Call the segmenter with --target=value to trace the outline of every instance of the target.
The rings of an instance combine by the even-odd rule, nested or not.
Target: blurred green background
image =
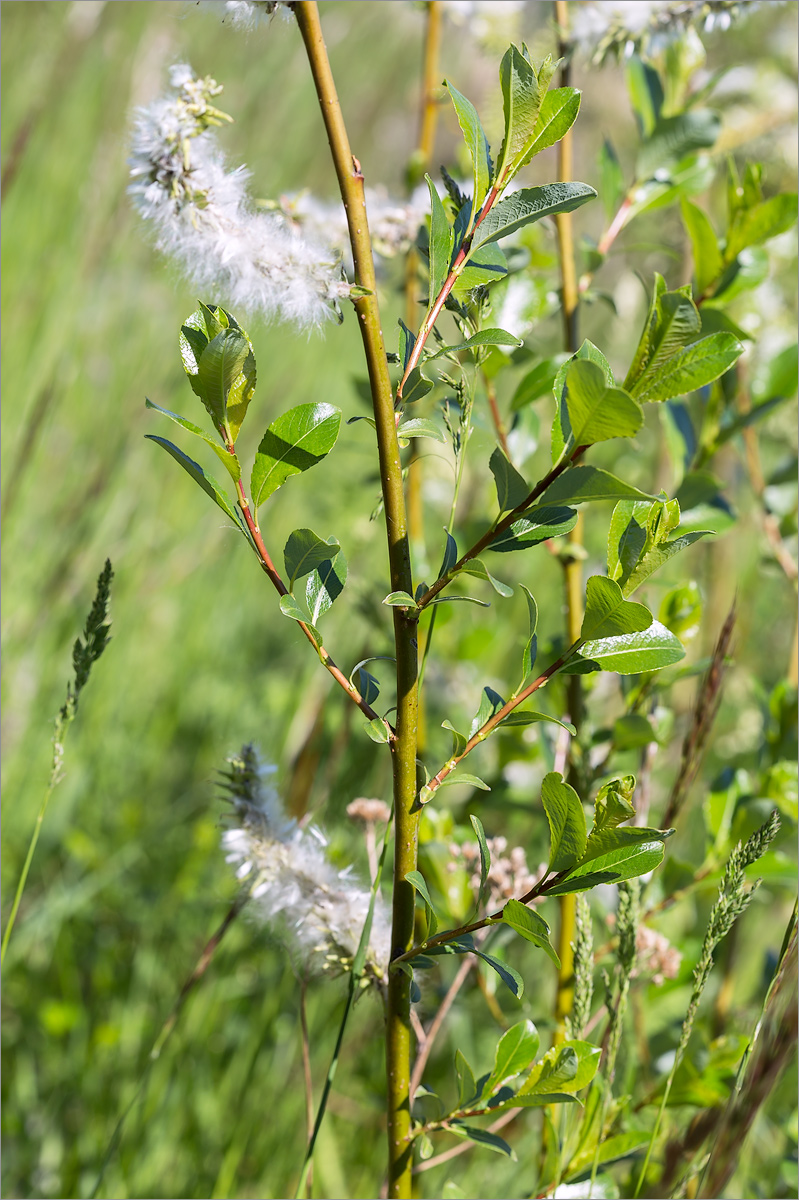
[[[318,809],[342,863],[366,858],[343,809],[357,795],[388,797],[389,767],[318,665],[229,524],[143,434],[172,434],[143,398],[198,419],[177,352],[177,332],[197,299],[151,249],[125,195],[130,110],[161,92],[169,65],[182,59],[225,84],[221,105],[237,122],[222,136],[230,161],[250,166],[254,194],[272,198],[304,187],[332,199],[335,182],[299,36],[282,19],[245,36],[191,3],[2,3],[3,321],[3,914],[7,914],[50,767],[52,718],[63,701],[71,653],[106,555],[114,562],[112,643],[89,683],[67,745],[66,775],[49,808],[4,973],[3,1196],[88,1196],[113,1129],[180,985],[237,892],[219,849],[221,806],[213,774],[243,741],[256,741],[298,810]],[[132,1112],[100,1193],[107,1196],[280,1197],[293,1189],[305,1140],[296,979],[285,954],[262,929],[242,920],[234,926]],[[794,625],[795,595],[763,553],[759,521],[740,455],[731,453],[721,466],[741,518],[727,538],[699,549],[652,592],[692,570],[705,595],[705,624],[693,654],[708,652],[736,588],[741,598],[737,658],[719,725],[714,764],[756,760],[770,690],[786,672]],[[274,498],[265,535],[276,556],[296,525],[342,539],[352,583],[326,622],[326,644],[347,669],[367,654],[390,653],[390,615],[378,600],[388,590],[382,527],[368,519],[379,493],[368,426],[344,428],[335,453],[306,480],[293,481]],[[415,144],[424,13],[413,3],[323,3],[322,16],[353,146],[370,181],[402,195],[405,166]],[[708,41],[710,67],[740,63],[754,74],[731,99],[727,135],[739,158],[764,158],[769,191],[793,186],[791,103],[773,80],[791,81],[790,38],[796,6],[767,6],[744,27]],[[368,997],[356,1012],[317,1156],[316,1195],[372,1197],[383,1166],[381,1016]],[[249,322],[261,381],[242,440],[251,453],[269,419],[295,403],[325,398],[350,416],[361,412],[359,338],[350,312],[341,326],[309,338]],[[514,676],[526,610],[519,590],[500,612],[501,633],[479,609],[440,610],[436,661],[431,666],[431,761],[447,751],[439,720],[469,721],[483,685]],[[619,367],[636,341],[653,268],[685,283],[679,218],[669,209],[640,224],[602,280],[623,311],[586,311],[584,325]],[[539,765],[535,748],[508,734],[485,752],[482,768],[497,786],[480,811],[492,834],[524,832],[530,864],[537,863],[544,831],[522,821]],[[576,133],[576,177],[597,184],[596,150],[609,132],[623,155],[635,136],[619,68],[577,72],[586,95]],[[500,125],[496,47],[478,41],[450,6],[440,71],[478,104],[494,141]],[[787,895],[777,879],[750,924],[751,961],[739,1000],[745,1017],[756,1011],[765,951],[779,949]],[[467,1194],[511,1194],[525,1187],[522,1142],[518,1166],[472,1154],[457,1167]],[[345,984],[313,985],[309,1005],[316,1080],[324,1077]],[[482,1062],[485,1010],[478,995],[465,1000],[439,1050],[445,1075],[456,1044]],[[793,320],[790,237],[778,256],[773,291],[788,304],[772,315],[761,305],[761,330],[787,345]],[[655,419],[614,469],[646,487],[663,462]],[[451,475],[439,455],[429,466],[428,550],[435,571]],[[517,953],[529,987],[520,1012],[545,1027],[554,982],[522,948]],[[559,566],[542,553],[535,585],[546,636],[556,636],[561,604]],[[552,48],[549,4],[527,4],[517,26],[537,57]],[[783,410],[762,431],[762,453],[769,470],[783,459],[796,434]],[[477,529],[491,491],[482,472],[468,482],[465,526]],[[386,330],[402,311],[401,266],[394,263],[383,275]],[[528,342],[538,352],[560,349],[560,325],[555,315],[537,326]],[[588,569],[603,569],[604,513],[587,526]],[[435,161],[452,162],[458,130],[445,109]],[[662,1025],[680,1018],[688,984],[683,977],[659,1012]],[[598,237],[604,217],[598,203],[578,213],[578,232]],[[492,441],[482,417],[472,458],[484,462]],[[679,752],[677,742],[664,756],[664,796]],[[551,263],[555,240],[544,232],[539,253]],[[460,809],[469,794],[452,788],[446,799]],[[446,1174],[421,1176],[431,1190]]]

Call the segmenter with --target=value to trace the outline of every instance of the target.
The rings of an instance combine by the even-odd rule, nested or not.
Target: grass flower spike
[[[214,295],[231,307],[272,321],[280,319],[310,331],[338,313],[338,303],[350,295],[350,285],[343,276],[338,252],[289,228],[281,216],[253,209],[246,188],[248,173],[244,167],[228,170],[212,129],[232,119],[212,104],[223,88],[209,77],[197,79],[186,64],[178,64],[170,70],[171,94],[138,111],[132,139],[129,192],[142,217],[150,223],[157,248],[174,259],[196,292]]]
[[[223,772],[224,786],[233,809],[231,823],[221,839],[227,862],[233,866],[238,879],[245,881],[260,916],[276,931],[298,964],[314,973],[337,974],[350,968],[369,909],[370,892],[357,883],[349,868],[341,872],[332,865],[326,853],[326,839],[316,827],[304,829],[285,814],[276,791],[267,781],[276,768],[261,763],[253,746],[245,745],[239,755],[229,759],[229,771]],[[378,980],[384,977],[389,957],[389,923],[378,896],[375,908],[366,965],[368,978]]]

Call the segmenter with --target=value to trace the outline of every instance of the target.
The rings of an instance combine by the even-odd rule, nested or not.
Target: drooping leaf
[[[521,189],[496,203],[478,227],[473,244],[473,250],[507,236],[516,230],[550,215],[557,213],[573,211],[596,196],[596,190],[585,183],[567,182],[543,185],[538,187]]]
[[[406,873],[405,878],[422,897],[427,906],[434,911],[434,906],[425,881],[421,873],[417,869]]]
[[[503,727],[514,726],[526,726],[537,723],[548,723],[555,724],[569,732],[571,736],[576,736],[575,726],[568,722],[563,721],[548,714],[529,710],[517,709],[511,711],[500,723]]]
[[[518,972],[507,964],[495,957],[473,947],[472,952],[494,969],[502,981],[517,998],[521,999],[524,989],[524,982]]]
[[[153,403],[149,399],[145,399],[146,406],[168,417],[184,429],[201,438],[214,452],[219,458],[235,482],[241,478],[241,470],[238,458],[235,454],[230,454],[228,450],[216,440],[210,437],[200,428],[184,418],[172,412]]]
[[[561,965],[560,960],[550,941],[551,931],[546,921],[534,910],[514,899],[507,902],[502,912],[502,921],[526,940],[541,948],[559,969]]]
[[[321,461],[335,445],[341,422],[341,410],[326,403],[298,405],[284,413],[269,425],[257,450],[251,477],[251,496],[256,509],[291,476],[306,471]]]
[[[523,344],[518,337],[504,330],[496,328],[487,328],[458,343],[441,347],[431,357],[435,358],[447,353],[453,353],[468,349],[476,349],[481,347],[500,346],[517,348]]]
[[[602,669],[626,675],[658,670],[678,662],[685,657],[685,651],[679,639],[657,620],[653,620],[648,628],[640,631],[585,642],[581,649],[582,655],[599,663]]]
[[[442,564],[437,578],[440,579],[449,573],[455,565],[458,559],[457,543],[450,533],[445,530],[446,541]]]
[[[481,876],[477,902],[478,906],[482,901],[490,868],[491,858],[485,835],[483,826],[479,818],[472,814],[469,818],[477,838],[480,853],[481,867]]]
[[[462,1109],[467,1107],[468,1102],[473,1100],[476,1096],[477,1092],[475,1077],[472,1069],[462,1052],[458,1049],[455,1056],[455,1068],[458,1079],[459,1107]]]
[[[530,487],[498,446],[491,454],[489,465],[495,481],[500,514],[514,509],[524,501],[530,492]]]
[[[576,446],[585,446],[618,437],[633,437],[643,424],[643,414],[639,404],[626,392],[619,388],[607,386],[602,368],[590,361],[577,359],[568,368],[565,383],[565,398],[573,439]]]
[[[497,535],[487,548],[495,552],[506,553],[530,548],[548,539],[565,535],[573,528],[577,520],[577,515],[572,509],[561,506],[556,507],[548,503],[530,509],[507,529]]]
[[[376,718],[369,721],[364,721],[363,726],[364,730],[371,740],[379,744],[384,744],[389,742],[389,732],[384,721],[379,718]]]
[[[284,563],[289,582],[289,590],[293,591],[294,584],[297,579],[308,574],[321,564],[338,554],[340,546],[335,539],[323,540],[307,527],[292,531],[287,540],[284,550]]]
[[[482,779],[472,774],[464,772],[459,772],[445,777],[440,786],[469,786],[486,791],[492,790]]]
[[[429,275],[430,301],[431,305],[438,296],[448,275],[453,245],[453,231],[431,176],[425,175],[430,194],[431,210],[431,225],[429,243]]]
[[[310,631],[314,637],[317,647],[322,645],[322,638],[315,626],[310,623],[307,616],[302,610],[293,595],[289,594],[280,597],[279,606],[282,613],[289,618],[297,622],[304,624]]]
[[[318,565],[309,575],[306,584],[306,600],[312,621],[315,625],[321,615],[327,612],[343,590],[347,577],[347,563],[343,552],[339,551],[336,555]]]
[[[426,396],[432,389],[433,383],[423,376],[419,367],[414,367],[408,376],[403,389],[403,401],[405,404],[417,402]]]
[[[481,559],[472,559],[467,562],[462,569],[462,573],[488,581],[496,592],[500,595],[506,598],[510,597],[513,593],[513,588],[494,577],[485,567]]]
[[[406,445],[409,439],[419,437],[428,437],[443,443],[447,441],[446,435],[432,420],[423,418],[413,418],[401,422],[397,429],[397,436],[401,445]]]
[[[450,94],[458,120],[473,165],[473,191],[470,215],[467,225],[467,233],[471,227],[490,186],[491,162],[488,142],[476,110],[470,101],[457,90],[449,81],[445,79],[444,84]]]
[[[615,830],[607,836],[606,843],[608,847],[605,851],[578,865],[564,881],[547,890],[547,895],[562,895],[589,889],[603,883],[616,883],[648,873],[656,868],[663,859],[664,851],[663,843],[669,832],[649,829]]]
[[[604,500],[647,499],[651,501],[656,498],[625,482],[603,469],[586,465],[577,465],[570,468],[557,477],[549,487],[542,498],[547,505],[556,504],[579,504]]]
[[[544,778],[542,785],[542,802],[549,822],[551,847],[548,868],[556,874],[569,869],[578,863],[585,852],[587,835],[585,817],[582,804],[575,790],[563,781],[562,776],[557,772],[550,772]]]
[[[505,704],[504,698],[491,688],[487,686],[482,690],[479,708],[473,719],[469,733],[470,738],[478,732],[492,716],[496,714]]]
[[[603,576],[595,575],[587,580],[585,612],[580,633],[581,641],[591,642],[630,633],[637,633],[646,629],[653,623],[652,615],[645,606],[624,599],[621,589],[616,582]]]
[[[524,647],[522,659],[522,684],[532,670],[537,656],[537,639],[536,635],[538,616],[538,607],[533,595],[525,585],[521,585],[527,602],[529,623],[529,631],[527,640]]]
[[[399,350],[398,355],[403,371],[406,369],[415,345],[416,337],[400,318],[398,322],[400,327]]]
[[[452,296],[459,301],[468,300],[475,289],[483,287],[508,275],[507,257],[497,243],[492,242],[471,250],[466,264],[459,273],[452,290]]]
[[[241,519],[226,495],[212,477],[203,471],[202,467],[172,443],[160,436],[147,434],[145,437],[159,444],[172,456],[206,493],[235,523],[248,536],[246,529]]]
[[[485,1147],[510,1158],[514,1161],[518,1161],[515,1151],[499,1136],[481,1128],[469,1126],[458,1120],[453,1120],[447,1125],[448,1131],[460,1137],[471,1140]]]
[[[453,736],[453,742],[452,757],[459,756],[465,748],[468,740],[466,736],[458,731],[447,719],[442,722],[442,727],[450,731]]]

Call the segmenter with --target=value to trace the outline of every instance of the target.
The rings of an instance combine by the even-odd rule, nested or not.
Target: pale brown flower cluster
[[[524,849],[518,846],[508,849],[507,839],[501,836],[487,839],[491,860],[487,883],[486,907],[490,910],[501,906],[511,898],[519,899],[528,893],[543,877],[546,871],[546,864],[541,864],[535,873],[531,872],[528,866]],[[480,850],[477,842],[469,842],[459,846],[454,844],[450,848],[453,860],[450,866],[453,871],[459,863],[472,872],[469,882],[475,893],[479,890],[481,873],[480,866]]]

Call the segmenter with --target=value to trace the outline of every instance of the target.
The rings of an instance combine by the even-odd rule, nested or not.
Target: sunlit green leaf
[[[581,640],[591,642],[645,630],[652,624],[652,615],[644,605],[625,600],[620,587],[616,582],[600,575],[594,575],[587,580],[585,612],[580,633]],[[591,652],[585,651],[585,657],[592,657]]]
[[[511,898],[502,910],[502,921],[524,938],[543,950],[556,966],[560,968],[560,959],[551,944],[550,937],[551,932],[548,924],[537,912],[516,900]]]
[[[551,848],[548,867],[552,872],[559,873],[572,867],[581,859],[585,850],[587,837],[585,817],[581,801],[573,788],[564,782],[559,772],[550,772],[543,778],[541,795],[543,806],[549,823]]]
[[[252,500],[256,509],[291,476],[305,471],[319,463],[331,450],[337,439],[341,422],[341,411],[328,403],[313,403],[296,406],[280,416],[269,425],[258,448],[252,472],[251,485]]]
[[[289,590],[293,590],[295,580],[308,574],[321,564],[333,557],[340,551],[340,546],[335,539],[323,540],[307,527],[292,531],[284,548],[284,563],[289,582]]]

